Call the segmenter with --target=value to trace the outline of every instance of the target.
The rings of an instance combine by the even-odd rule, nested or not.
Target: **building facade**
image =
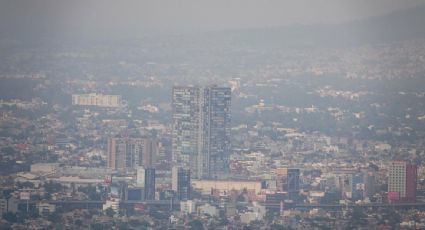
[[[121,96],[119,95],[109,95],[97,94],[94,93],[90,94],[73,94],[72,97],[72,104],[75,105],[89,106],[108,107],[117,107],[121,106],[122,102]]]
[[[291,200],[297,200],[299,195],[300,187],[300,169],[292,168],[291,168],[287,170],[287,178],[285,186],[284,185],[286,191],[288,192],[288,195]]]
[[[173,101],[172,105],[173,113],[172,124],[173,128],[172,139],[172,152],[174,164],[190,170],[193,178],[220,178],[228,172],[228,165],[230,150],[230,125],[231,117],[230,113],[231,99],[231,89],[226,87],[209,86],[204,88],[198,87],[173,87]]]
[[[189,168],[193,172],[197,172],[198,164],[198,155],[200,144],[198,140],[201,131],[200,124],[200,116],[201,112],[200,102],[201,98],[200,93],[200,89],[196,87],[174,87],[172,94],[172,108],[173,112],[172,123],[172,157],[173,163],[185,168]]]
[[[155,200],[155,185],[156,187],[155,180],[156,178],[155,173],[155,169],[153,168],[149,168],[145,169],[145,184],[144,189],[145,193],[145,200]]]
[[[394,161],[390,163],[389,170],[388,185],[388,189],[389,197],[391,193],[392,199],[406,201],[416,201],[417,172],[417,166],[404,161]]]
[[[190,170],[181,168],[179,167],[173,167],[172,170],[172,188],[175,192],[176,194],[176,198],[179,200],[190,200],[191,186],[190,174]]]
[[[133,169],[137,168],[139,166],[152,167],[156,160],[158,153],[158,146],[159,144],[157,140],[148,138],[109,138],[107,148],[107,167],[118,170]]]

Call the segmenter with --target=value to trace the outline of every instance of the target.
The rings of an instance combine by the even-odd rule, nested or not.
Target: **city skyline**
[[[198,229],[282,230],[303,229],[425,229],[425,3],[420,0],[299,0],[125,0],[121,1],[103,0],[0,0],[0,229]]]

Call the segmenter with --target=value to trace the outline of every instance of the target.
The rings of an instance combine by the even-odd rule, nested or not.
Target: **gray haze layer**
[[[14,34],[25,36],[41,34],[52,35],[62,34],[67,35],[104,34],[135,35],[142,34],[147,31],[189,31],[271,27],[276,26],[322,24],[332,24],[377,16],[401,9],[412,7],[424,2],[419,0],[298,0],[145,0],[75,0],[71,1],[59,0],[2,0],[0,4],[0,26],[2,37]]]

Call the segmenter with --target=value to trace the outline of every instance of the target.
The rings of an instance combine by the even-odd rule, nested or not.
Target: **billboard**
[[[400,193],[398,192],[388,192],[388,201],[392,202],[400,200]]]

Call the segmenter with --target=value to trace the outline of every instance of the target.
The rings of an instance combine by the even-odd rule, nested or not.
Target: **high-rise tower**
[[[416,201],[417,172],[417,166],[404,161],[392,161],[389,167],[388,188],[389,195],[390,193],[392,197],[396,193],[399,199],[403,201]]]
[[[145,169],[145,183],[144,187],[145,195],[145,200],[155,200],[155,180],[156,178],[155,173],[155,169],[153,168],[149,168]]]
[[[191,187],[190,174],[190,170],[185,169],[181,168],[175,166],[175,167],[172,168],[172,189],[176,192],[176,196],[178,200],[190,200]]]
[[[296,201],[298,198],[299,193],[300,189],[300,170],[296,168],[289,168],[287,172],[286,191],[288,192],[289,198]]]
[[[132,169],[136,168],[137,166],[152,167],[158,154],[158,141],[154,139],[144,138],[108,138],[107,155],[107,167],[119,170]]]
[[[200,105],[201,95],[201,90],[196,87],[174,87],[172,94],[172,157],[173,163],[184,168],[189,169],[193,172],[197,172],[198,164],[198,154],[200,146],[199,139],[201,130],[200,123],[200,114],[201,109]]]
[[[231,89],[227,87],[210,86],[205,88],[197,87],[173,87],[173,122],[172,120],[173,129],[172,147],[173,161],[177,165],[190,170],[194,178],[215,178],[222,177],[228,170],[228,163],[230,148],[230,121]]]

